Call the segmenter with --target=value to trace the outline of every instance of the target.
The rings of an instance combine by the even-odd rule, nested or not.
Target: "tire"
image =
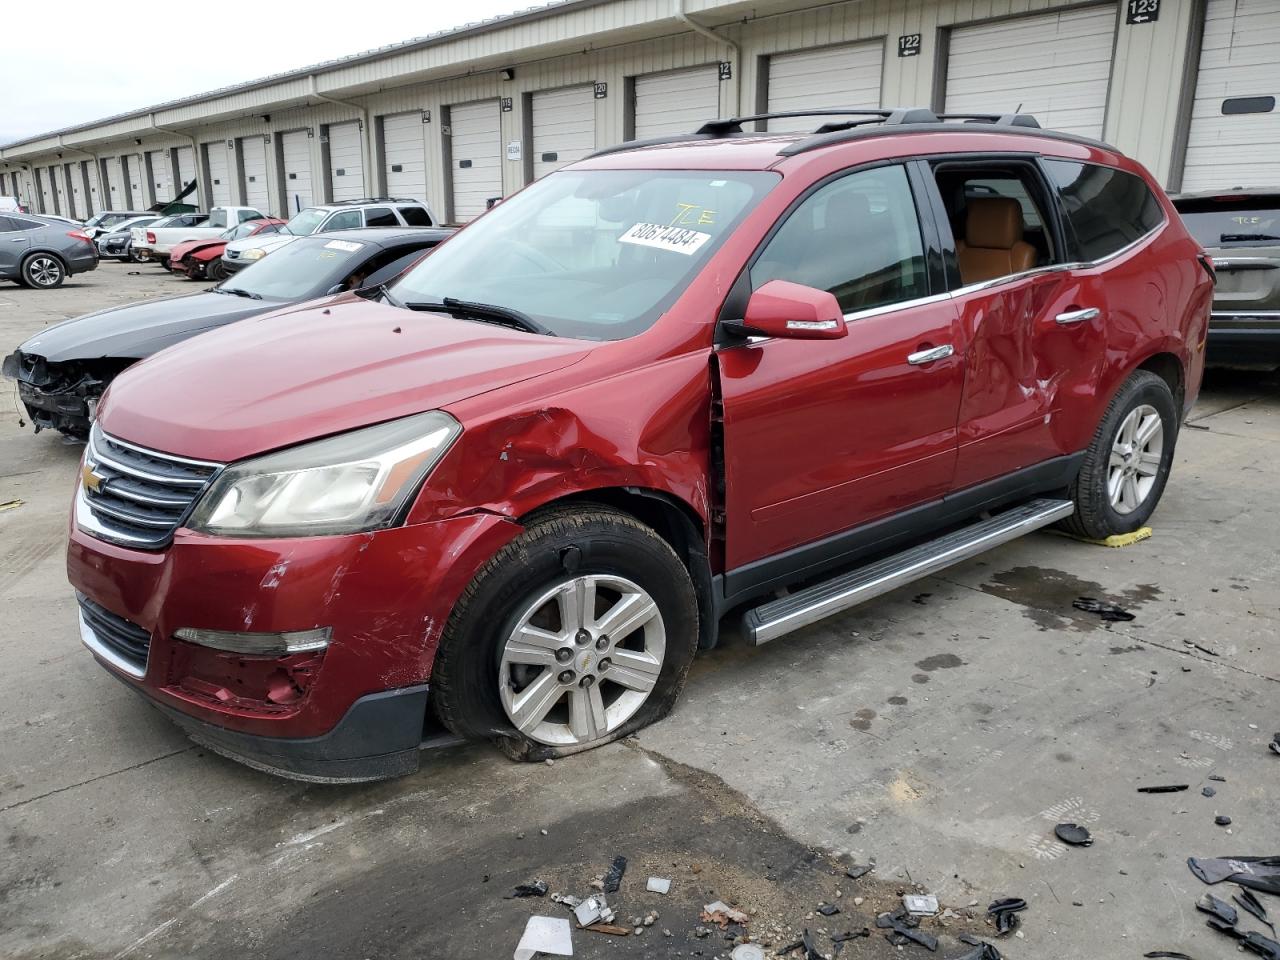
[[[1180,422],[1177,403],[1166,381],[1149,371],[1136,370],[1123,382],[1104,414],[1070,491],[1077,510],[1061,524],[1070,533],[1093,540],[1136,531],[1146,524],[1162,496],[1172,464]]]
[[[150,255],[143,256],[135,253],[131,245],[127,249],[127,262],[137,264],[146,262],[150,259]]]
[[[165,270],[169,270],[170,259],[167,255],[165,256],[160,256],[157,261],[161,267]]]
[[[221,281],[226,278],[226,273],[220,257],[211,261],[206,265],[205,272],[207,279],[216,283]]]
[[[689,573],[669,544],[650,528],[612,508],[588,504],[569,509],[554,509],[533,517],[522,534],[499,551],[480,570],[457,603],[445,628],[431,674],[432,702],[443,724],[467,738],[492,737],[513,759],[536,760],[572,754],[619,739],[669,714],[683,686],[697,647],[698,617],[694,588]],[[608,623],[625,609],[632,623],[612,637],[593,628]],[[579,619],[573,611],[584,595],[596,597],[590,616]],[[531,642],[513,645],[517,630]],[[524,713],[521,730],[512,719]],[[542,702],[542,711],[528,705]]]
[[[61,286],[66,277],[65,266],[57,256],[47,253],[36,253],[28,256],[23,260],[21,268],[21,280],[25,286],[35,289],[51,289]]]

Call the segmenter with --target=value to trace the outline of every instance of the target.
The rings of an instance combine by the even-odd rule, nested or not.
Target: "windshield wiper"
[[[221,286],[214,288],[215,292],[257,300],[263,299],[262,295],[245,290],[241,288],[229,288]]]
[[[1220,235],[1220,242],[1237,242],[1260,241],[1275,241],[1280,240],[1280,236],[1262,233],[1256,234],[1244,234],[1235,233]]]
[[[522,312],[504,306],[464,301],[445,296],[440,303],[422,302],[407,302],[403,304],[405,309],[424,311],[436,311],[476,320],[495,322],[507,326],[546,336],[557,336],[550,328]]]
[[[365,299],[373,299],[380,296],[385,302],[394,307],[401,308],[405,305],[400,303],[390,292],[385,282],[372,287],[362,287],[352,292]]]

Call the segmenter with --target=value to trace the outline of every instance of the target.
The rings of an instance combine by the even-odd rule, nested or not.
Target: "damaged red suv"
[[[75,496],[68,557],[84,642],[103,665],[212,749],[290,777],[352,781],[411,772],[427,732],[496,739],[516,758],[559,756],[620,738],[671,711],[696,651],[714,646],[721,617],[740,612],[748,642],[762,643],[1027,532],[1054,523],[1093,539],[1143,526],[1163,493],[1182,417],[1200,388],[1213,268],[1149,173],[1108,145],[1037,128],[1028,116],[943,117],[911,111],[814,111],[826,120],[812,135],[743,132],[758,117],[712,121],[693,134],[612,148],[546,177],[493,209],[395,282],[231,325],[155,355],[118,378],[99,409]]]

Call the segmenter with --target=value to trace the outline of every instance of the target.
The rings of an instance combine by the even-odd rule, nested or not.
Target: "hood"
[[[253,248],[263,248],[271,250],[281,247],[297,239],[294,235],[269,234],[264,236],[255,236],[231,242],[227,246],[228,251],[238,255],[244,251]]]
[[[107,357],[142,358],[207,329],[278,309],[285,304],[273,301],[258,301],[231,295],[203,292],[190,295],[146,301],[99,311],[59,323],[38,333],[18,347],[22,352],[43,357],[52,362]]]
[[[176,455],[226,462],[335,433],[433,409],[561,369],[585,357],[597,343],[541,336],[435,314],[412,312],[342,294],[281,313],[219,329],[134,366],[114,381],[99,416],[104,430],[114,436]]]

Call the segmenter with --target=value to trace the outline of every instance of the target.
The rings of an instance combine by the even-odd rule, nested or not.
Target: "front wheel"
[[[535,520],[481,569],[458,603],[447,624],[432,671],[432,698],[443,722],[460,736],[497,738],[510,755],[520,760],[566,755],[619,739],[667,714],[680,693],[697,647],[698,624],[695,593],[688,572],[666,540],[631,516],[594,504],[574,511],[554,510]]]
[[[1149,371],[1137,370],[1126,379],[1110,403],[1086,454],[1072,491],[1076,512],[1062,524],[1075,535],[1096,539],[1132,532],[1145,525],[1159,502],[1171,468],[1178,431],[1179,421],[1176,399],[1165,380]]]
[[[219,282],[226,278],[226,272],[220,257],[209,262],[205,268],[205,274],[210,281]]]

